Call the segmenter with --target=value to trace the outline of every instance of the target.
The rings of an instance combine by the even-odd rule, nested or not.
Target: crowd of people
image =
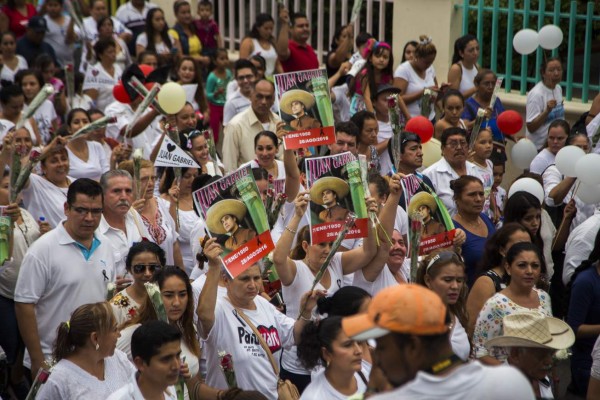
[[[457,38],[448,77],[438,76],[433,66],[437,52],[435,39],[423,34],[403,47],[401,62],[395,63],[391,45],[349,25],[337,28],[326,57],[320,61],[310,44],[311,22],[307,15],[279,7],[277,15],[259,14],[239,46],[239,60],[231,60],[213,16],[213,2],[200,0],[195,11],[187,0],[173,1],[176,23],[169,28],[162,8],[144,0],[129,0],[109,16],[106,0],[45,0],[37,9],[24,0],[8,0],[0,10],[0,127],[2,179],[0,213],[9,223],[0,227],[0,248],[10,248],[0,268],[0,348],[5,357],[0,399],[25,399],[41,369],[51,373],[36,395],[40,399],[341,399],[369,397],[376,399],[552,398],[567,390],[581,398],[600,399],[600,204],[589,204],[578,196],[576,178],[564,176],[555,165],[556,154],[567,144],[597,153],[590,140],[600,123],[600,95],[575,125],[566,121],[562,90],[563,64],[559,58],[543,59],[539,81],[527,94],[525,135],[505,136],[496,121],[505,108],[495,93],[497,74],[479,64],[479,40],[470,34]],[[241,224],[248,210],[242,205],[233,211],[218,210],[203,220],[192,193],[248,165],[264,202],[272,180],[284,180],[284,205],[269,230],[275,246],[268,271],[262,260],[232,278],[220,257],[252,240],[258,234]],[[346,239],[331,258],[332,242],[312,244],[309,201],[322,205],[321,221],[343,221],[350,213],[341,203],[349,187],[342,179],[317,188],[308,186],[304,160],[312,156],[346,154],[367,159],[369,195],[361,201],[372,218],[363,239]],[[321,122],[304,112],[313,99],[276,101],[274,74],[326,68],[335,123],[335,141],[329,145],[297,151],[282,146],[289,129],[321,128]],[[186,90],[186,104],[176,114],[162,115],[156,107],[137,112],[143,99],[119,100],[114,89],[133,73],[132,65],[141,67],[159,83],[176,82]],[[405,131],[396,155],[387,99],[395,95],[402,120],[423,116],[431,122],[442,156],[425,166],[421,135]],[[511,192],[503,176],[512,159],[505,146],[526,136],[534,143],[539,153],[519,178],[533,178],[543,189],[543,197],[526,190]],[[419,214],[423,221],[422,238],[444,234],[448,229],[436,216],[444,214],[455,229],[448,246],[418,254],[408,250],[413,234],[410,219]],[[169,128],[177,131],[180,145],[199,168],[156,167],[154,163]],[[40,159],[14,198],[13,167],[27,168],[35,152]],[[105,127],[71,139],[74,132],[106,116],[115,116]],[[32,115],[26,112],[47,84],[54,92]],[[423,183],[409,201],[402,182],[410,176]],[[146,289],[148,283],[156,283],[165,309],[160,312]],[[569,357],[571,382],[560,382],[556,366]],[[84,17],[80,23],[72,17],[73,2]],[[474,131],[480,108],[484,110],[484,123]],[[73,94],[67,90],[68,71],[73,71]],[[279,108],[296,118],[282,122]],[[227,237],[208,239],[207,230]]]

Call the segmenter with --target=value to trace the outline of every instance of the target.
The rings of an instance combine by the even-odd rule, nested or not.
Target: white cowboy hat
[[[214,204],[207,210],[206,217],[206,224],[210,232],[218,234],[225,234],[226,230],[220,220],[226,215],[231,215],[237,218],[238,224],[242,221],[247,211],[247,209],[243,202],[233,199],[225,199]]]
[[[280,109],[286,113],[286,114],[293,115],[291,107],[292,102],[297,101],[302,103],[305,107],[305,111],[310,109],[314,105],[315,101],[314,96],[310,93],[304,90],[298,89],[293,89],[284,93],[281,98],[279,104]]]
[[[323,205],[323,192],[326,190],[330,190],[336,193],[338,201],[345,197],[349,191],[349,185],[345,181],[341,179],[336,177],[329,176],[318,179],[312,186],[310,190],[310,195],[311,201],[319,205]]]
[[[526,347],[543,348],[559,350],[565,349],[573,345],[575,338],[574,332],[567,323],[559,319],[543,315],[539,312],[525,311],[508,315],[503,318],[503,335],[488,340],[484,346],[489,347]]]

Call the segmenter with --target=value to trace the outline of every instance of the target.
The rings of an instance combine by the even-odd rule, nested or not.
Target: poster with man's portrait
[[[296,149],[329,144],[335,141],[334,121],[327,74],[325,69],[315,69],[274,75],[275,88],[279,106],[279,114],[282,121],[286,122],[286,128],[289,132],[284,139],[285,149]]]
[[[352,239],[366,237],[368,233],[368,218],[359,162],[351,152],[345,152],[337,155],[320,157],[308,158],[305,161],[307,184],[310,192],[310,200],[309,204],[311,232],[311,244],[316,244],[326,242],[333,242],[343,227],[346,219],[350,213],[354,213],[356,217],[354,227],[346,234],[346,239]]]
[[[215,237],[224,250],[222,257],[224,264],[230,275],[234,278],[267,255],[275,248],[271,237],[265,208],[250,167],[246,166],[241,168],[222,178],[192,193],[195,204],[206,224],[209,236]]]

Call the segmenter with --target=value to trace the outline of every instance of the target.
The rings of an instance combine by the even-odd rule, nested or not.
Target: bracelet
[[[307,318],[302,315],[300,315],[300,319],[305,321],[310,322],[312,321],[312,318]]]
[[[295,235],[297,232],[297,230],[294,230],[292,229],[288,227],[290,226],[286,226],[285,229],[286,230]]]

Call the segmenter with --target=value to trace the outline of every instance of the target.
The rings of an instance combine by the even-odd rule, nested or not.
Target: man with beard
[[[96,233],[102,215],[103,205],[103,196],[102,187],[96,182],[87,178],[76,179],[69,187],[64,208],[66,220],[34,242],[24,257],[15,289],[15,307],[20,331],[27,350],[23,364],[30,369],[33,378],[41,366],[48,368],[46,361],[52,359],[52,347],[57,335],[56,327],[62,322],[68,321],[72,312],[80,305],[105,301],[107,296],[107,286],[115,281],[113,249],[106,238]]]
[[[126,170],[112,170],[103,174],[99,180],[103,190],[104,198],[104,207],[98,231],[107,238],[114,251],[115,267],[118,279],[116,284],[123,285],[131,281],[131,279],[121,280],[122,276],[126,273],[125,260],[133,243],[141,241],[143,237],[148,237],[140,215],[131,204],[142,207],[145,200],[141,199],[134,202],[133,187],[133,181],[131,176]]]

